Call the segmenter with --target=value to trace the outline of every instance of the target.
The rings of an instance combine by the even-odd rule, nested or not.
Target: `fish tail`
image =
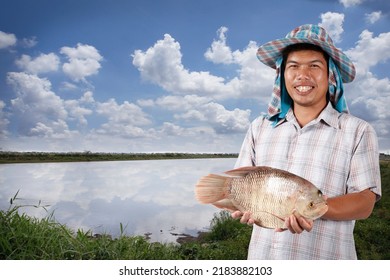
[[[219,201],[228,197],[229,186],[228,185],[230,178],[220,175],[210,174],[210,175],[202,177],[197,184],[195,188],[195,195],[198,201],[205,204],[212,203]]]

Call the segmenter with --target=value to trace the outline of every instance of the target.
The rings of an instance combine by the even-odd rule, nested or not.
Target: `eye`
[[[287,64],[287,69],[294,69],[298,68],[297,64],[292,63],[288,63],[290,64]]]
[[[314,203],[312,202],[309,203],[309,208],[312,208],[314,205]]]

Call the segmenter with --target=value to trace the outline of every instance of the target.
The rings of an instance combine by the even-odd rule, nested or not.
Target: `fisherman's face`
[[[323,53],[315,50],[297,50],[295,51],[291,51],[288,55],[285,64],[284,76],[286,88],[294,103],[294,110],[300,107],[309,107],[315,110],[321,111],[326,105],[327,101],[326,97],[328,89],[328,72],[327,61],[326,61]]]

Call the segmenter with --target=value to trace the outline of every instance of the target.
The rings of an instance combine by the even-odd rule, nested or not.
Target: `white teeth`
[[[312,89],[312,87],[310,86],[300,86],[296,87],[297,90],[301,92],[306,92]]]

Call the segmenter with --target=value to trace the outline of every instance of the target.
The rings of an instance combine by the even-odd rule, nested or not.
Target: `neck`
[[[293,109],[295,117],[297,121],[301,128],[308,124],[310,122],[318,117],[327,104],[324,106],[316,108],[314,107],[309,107],[301,106],[297,104],[294,104],[294,108]]]

